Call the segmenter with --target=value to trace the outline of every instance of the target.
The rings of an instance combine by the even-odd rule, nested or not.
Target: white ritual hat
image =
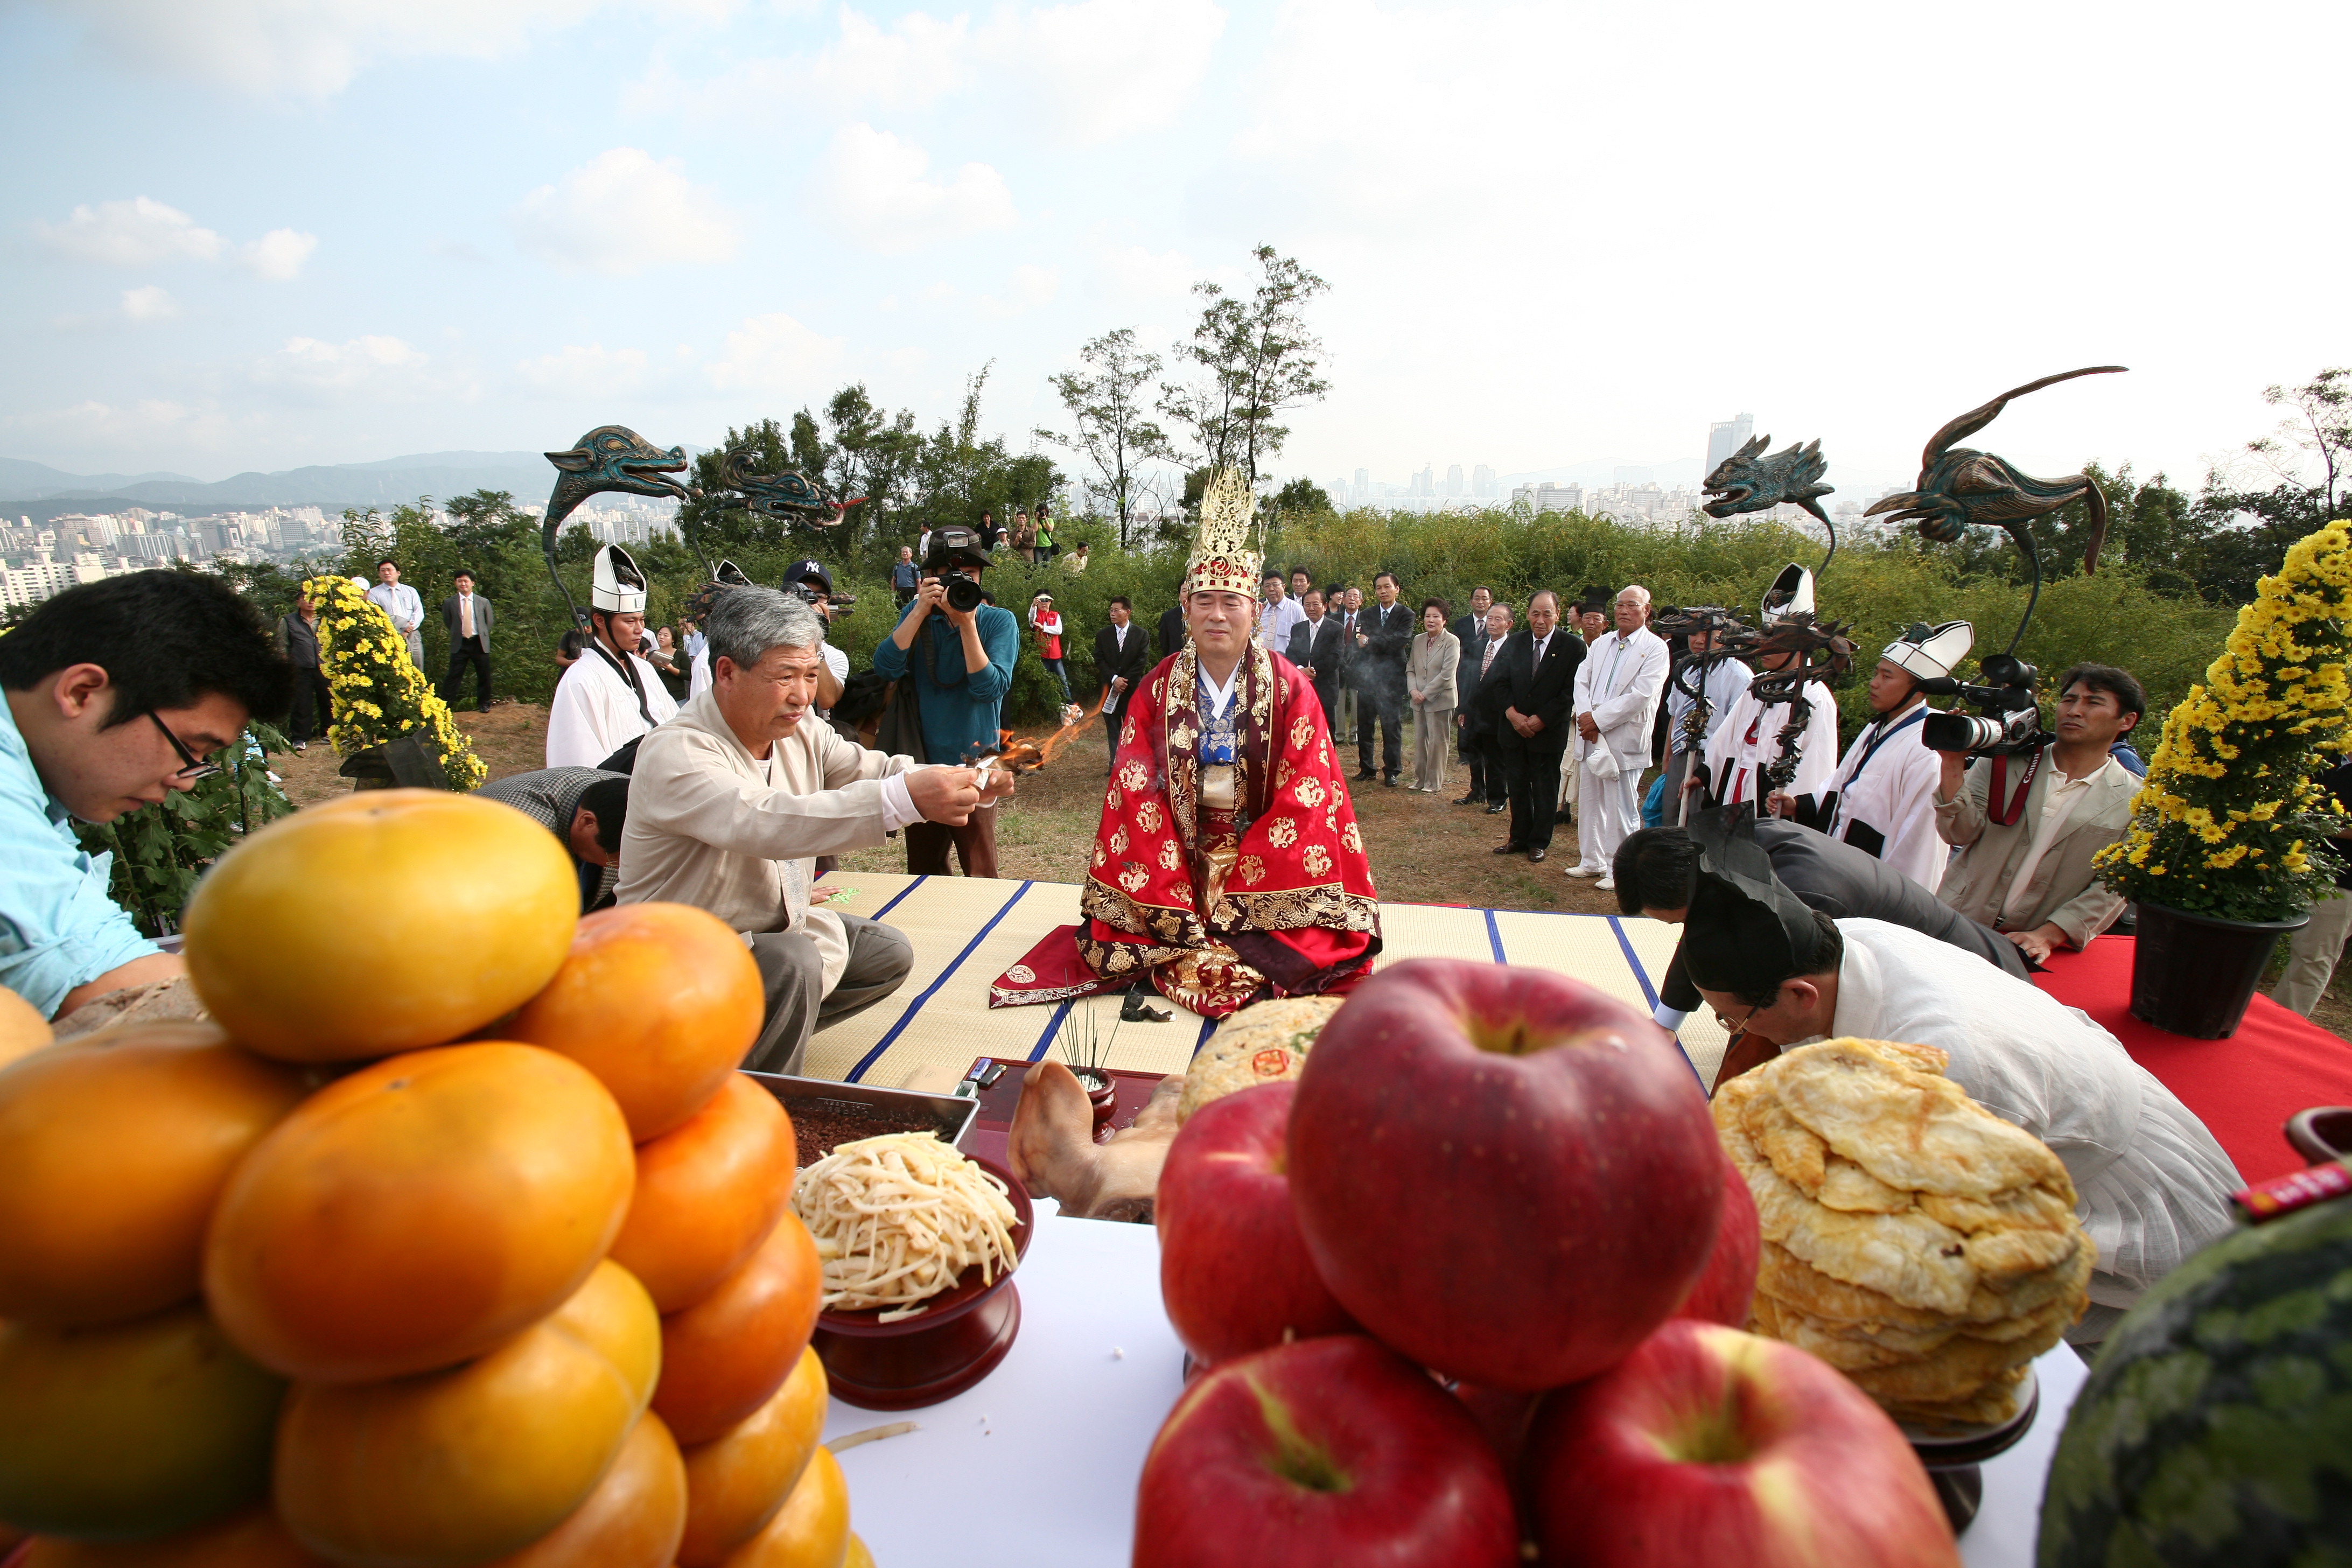
[[[646,605],[646,577],[628,552],[617,545],[608,544],[599,549],[594,557],[592,587],[592,608],[614,613],[643,613]]]
[[[1885,649],[1881,658],[1895,664],[1917,679],[1937,679],[1948,677],[1973,647],[1973,626],[1966,621],[1953,620],[1929,626],[1916,622]]]
[[[1777,575],[1762,601],[1760,621],[1763,626],[1769,626],[1800,613],[1810,614],[1816,608],[1812,574],[1801,565],[1790,563]]]

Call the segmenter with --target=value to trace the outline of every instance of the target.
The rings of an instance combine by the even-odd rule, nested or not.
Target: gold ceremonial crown
[[[1202,498],[1200,521],[1188,563],[1183,591],[1187,597],[1197,592],[1232,592],[1254,598],[1259,586],[1262,555],[1254,545],[1254,498],[1244,476],[1235,468],[1224,468],[1213,474]]]

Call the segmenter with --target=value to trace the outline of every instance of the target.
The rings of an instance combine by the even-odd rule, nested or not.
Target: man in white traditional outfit
[[[1711,738],[1706,752],[1706,804],[1756,802],[1759,812],[1811,822],[1838,763],[1837,710],[1826,685],[1808,680],[1803,690],[1811,710],[1801,733],[1795,771],[1786,786],[1765,796],[1761,772],[1782,755],[1781,731],[1791,722],[1791,705],[1785,701],[1764,703],[1750,689],[1743,693]],[[1767,630],[1815,606],[1811,572],[1793,564],[1784,569],[1763,601],[1760,623]],[[1790,668],[1801,657],[1792,651],[1762,655],[1758,661],[1767,672]],[[1696,776],[1685,787],[1700,787]]]
[[[1613,889],[1612,864],[1617,847],[1640,826],[1639,782],[1650,754],[1651,733],[1671,661],[1666,643],[1645,626],[1651,595],[1645,586],[1633,584],[1615,595],[1613,630],[1591,643],[1574,679],[1574,751],[1580,773],[1578,823],[1580,862],[1565,870],[1570,877],[1598,877],[1601,889]]]
[[[912,949],[899,931],[871,920],[810,904],[814,858],[881,845],[887,834],[919,821],[961,823],[981,802],[1011,794],[1012,775],[959,767],[928,767],[849,743],[813,716],[823,664],[824,626],[815,611],[797,597],[758,587],[733,587],[719,595],[707,622],[712,687],[644,742],[638,752],[621,851],[620,902],[674,901],[706,909],[745,935],[764,982],[766,1010],[761,1036],[742,1065],[757,1070],[799,1074],[811,1033],[890,995],[911,969]]]
[[[678,710],[652,665],[637,654],[644,629],[646,592],[644,575],[629,554],[618,545],[605,545],[594,555],[590,618],[591,639],[560,680],[550,706],[545,759],[549,767],[602,767],[620,750],[673,717]]]
[[[2098,1250],[2086,1315],[2066,1335],[2076,1345],[2098,1344],[2142,1293],[2190,1255],[2233,1228],[2229,1194],[2244,1184],[2231,1161],[2199,1119],[2100,1026],[2030,984],[1927,934],[1871,919],[1832,920],[1809,908],[1776,879],[1762,850],[1734,826],[1707,841],[1691,891],[1682,946],[1692,982],[1734,1039],[1720,1083],[1732,1075],[1734,1051],[1748,1068],[1814,1038],[1848,1037],[1927,1046],[1948,1052],[1947,1075],[1984,1109],[2042,1139],[2063,1163],[2077,1191],[2076,1211]]]
[[[1919,682],[1947,678],[1972,647],[1973,627],[1965,621],[1949,621],[1932,626],[1916,623],[1885,648],[1868,682],[1868,697],[1876,719],[1856,736],[1828,785],[1833,798],[1825,807],[1824,833],[1877,858],[1933,893],[1939,887],[1950,850],[1937,831],[1934,796],[1942,773],[1942,755],[1919,743],[1922,726],[1932,712]]]
[[[1667,755],[1664,769],[1664,809],[1668,821],[1679,821],[1685,784],[1701,764],[1706,749],[1748,688],[1751,672],[1737,659],[1726,657],[1700,665],[1723,644],[1724,633],[1719,630],[1692,634],[1688,658],[1680,666],[1671,666],[1665,698],[1668,714]],[[1706,703],[1703,727],[1692,723],[1692,714],[1702,694]]]

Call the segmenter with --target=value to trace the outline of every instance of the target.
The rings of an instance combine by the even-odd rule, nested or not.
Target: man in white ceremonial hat
[[[1806,681],[1803,691],[1811,710],[1801,734],[1796,770],[1785,786],[1766,795],[1761,772],[1782,755],[1781,733],[1791,721],[1791,705],[1785,701],[1764,703],[1750,690],[1743,692],[1707,742],[1705,777],[1695,774],[1685,788],[1706,788],[1706,805],[1732,805],[1755,801],[1759,812],[1817,825],[1819,805],[1838,764],[1837,711],[1829,689],[1819,681]],[[1766,630],[1815,608],[1811,573],[1792,563],[1780,574],[1762,603],[1760,624]],[[1763,654],[1758,660],[1767,672],[1789,668],[1801,658],[1794,652]]]
[[[677,710],[653,667],[637,653],[644,629],[646,597],[646,578],[629,553],[616,544],[601,547],[594,557],[590,618],[591,637],[579,658],[565,670],[551,702],[545,759],[548,767],[602,767],[617,751],[674,717]]]
[[[1935,625],[1914,624],[1886,647],[1869,679],[1868,695],[1875,718],[1853,741],[1830,783],[1823,832],[1874,856],[1933,893],[1939,886],[1950,851],[1936,830],[1934,795],[1940,778],[1941,755],[1919,742],[1924,721],[1931,712],[1921,681],[1947,679],[1972,647],[1973,627],[1957,619]]]

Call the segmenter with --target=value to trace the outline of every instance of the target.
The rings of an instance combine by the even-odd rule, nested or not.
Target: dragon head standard
[[[755,470],[756,455],[747,447],[731,447],[723,452],[719,475],[726,489],[740,497],[743,507],[755,513],[825,529],[841,523],[848,507],[861,503],[863,497],[843,500],[799,470],[788,469],[772,475]]]

